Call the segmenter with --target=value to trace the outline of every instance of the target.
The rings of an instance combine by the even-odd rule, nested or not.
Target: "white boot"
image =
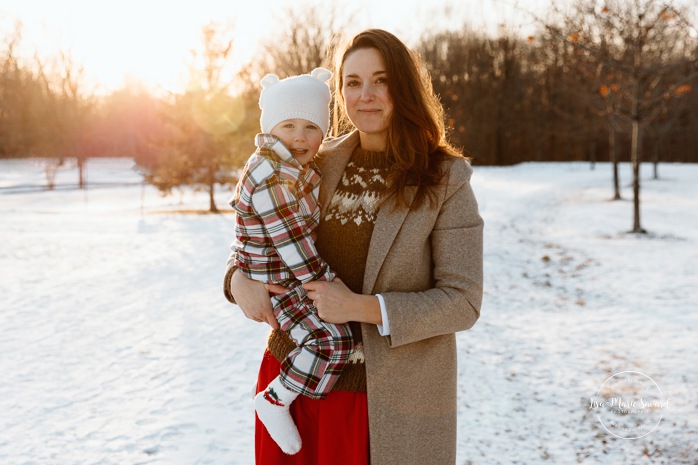
[[[289,406],[298,395],[298,393],[291,391],[282,384],[278,376],[268,385],[266,389],[257,394],[254,401],[256,413],[260,420],[264,425],[272,438],[278,445],[285,454],[292,455],[296,454],[301,448],[301,439],[297,428],[290,414]]]

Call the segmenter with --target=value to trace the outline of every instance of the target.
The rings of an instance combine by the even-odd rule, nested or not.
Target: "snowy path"
[[[478,170],[474,184],[486,222],[485,295],[482,318],[471,331],[458,336],[471,358],[461,357],[460,463],[486,464],[575,463],[693,463],[698,459],[695,443],[698,421],[695,331],[697,327],[695,288],[698,277],[695,264],[698,257],[698,192],[693,181],[697,167],[673,166],[665,168],[667,180],[645,182],[644,224],[654,233],[647,239],[622,234],[632,226],[631,201],[610,202],[609,166],[603,164],[593,172],[584,164],[558,165],[543,164]],[[609,376],[624,370],[644,372],[657,381],[674,403],[657,432],[637,440],[617,439],[603,430],[588,408],[589,399]]]
[[[179,198],[161,198],[149,188],[129,187],[89,190],[0,195],[0,461],[3,465],[178,464],[246,465],[252,463],[252,406],[248,396],[266,339],[266,328],[246,319],[222,298],[220,283],[232,227],[232,215],[174,214],[177,209],[205,208],[206,196],[187,193]],[[622,234],[631,224],[631,202],[610,202],[610,168],[602,164],[593,172],[584,164],[528,164],[507,168],[477,168],[473,183],[486,222],[485,251],[486,292],[481,319],[471,331],[460,333],[459,464],[695,464],[698,456],[694,440],[698,431],[698,351],[692,337],[698,327],[696,296],[698,249],[698,166],[678,165],[661,166],[662,180],[643,183],[643,226],[653,234],[641,239]],[[637,370],[654,378],[672,402],[660,426],[642,440],[616,439],[601,428],[587,404],[608,376],[623,370]],[[138,180],[126,161],[107,161],[91,165],[90,179]],[[0,184],[40,179],[35,167],[17,162],[1,162]],[[68,170],[57,177],[58,183],[75,175]],[[218,200],[222,208],[227,194],[221,191]]]

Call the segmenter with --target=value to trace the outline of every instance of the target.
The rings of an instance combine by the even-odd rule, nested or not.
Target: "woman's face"
[[[394,108],[388,85],[388,77],[384,61],[379,51],[373,48],[367,48],[354,50],[346,57],[343,64],[342,87],[346,113],[353,124],[360,132],[375,139],[386,141],[388,129]]]

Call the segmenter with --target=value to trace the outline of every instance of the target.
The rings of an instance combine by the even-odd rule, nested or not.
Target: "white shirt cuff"
[[[377,325],[377,328],[381,336],[386,336],[390,335],[390,326],[387,312],[385,303],[383,298],[381,294],[376,294],[377,299],[378,298],[380,306],[382,320],[383,324],[381,325]]]

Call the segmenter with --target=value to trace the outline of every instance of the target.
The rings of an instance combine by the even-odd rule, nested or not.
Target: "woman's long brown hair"
[[[374,48],[381,54],[385,63],[388,80],[388,87],[394,107],[387,138],[387,155],[392,165],[389,182],[388,194],[397,196],[398,205],[406,206],[405,187],[416,186],[417,190],[412,206],[418,207],[428,200],[430,204],[434,200],[434,188],[442,178],[441,162],[445,156],[463,156],[446,139],[443,108],[438,98],[434,93],[430,78],[418,55],[410,51],[394,34],[378,29],[369,29],[358,34],[335,53],[335,120],[334,129],[335,135],[339,135],[339,124],[344,129],[352,126],[344,110],[343,90],[343,65],[347,56],[359,49]],[[340,116],[337,107],[342,109]]]

